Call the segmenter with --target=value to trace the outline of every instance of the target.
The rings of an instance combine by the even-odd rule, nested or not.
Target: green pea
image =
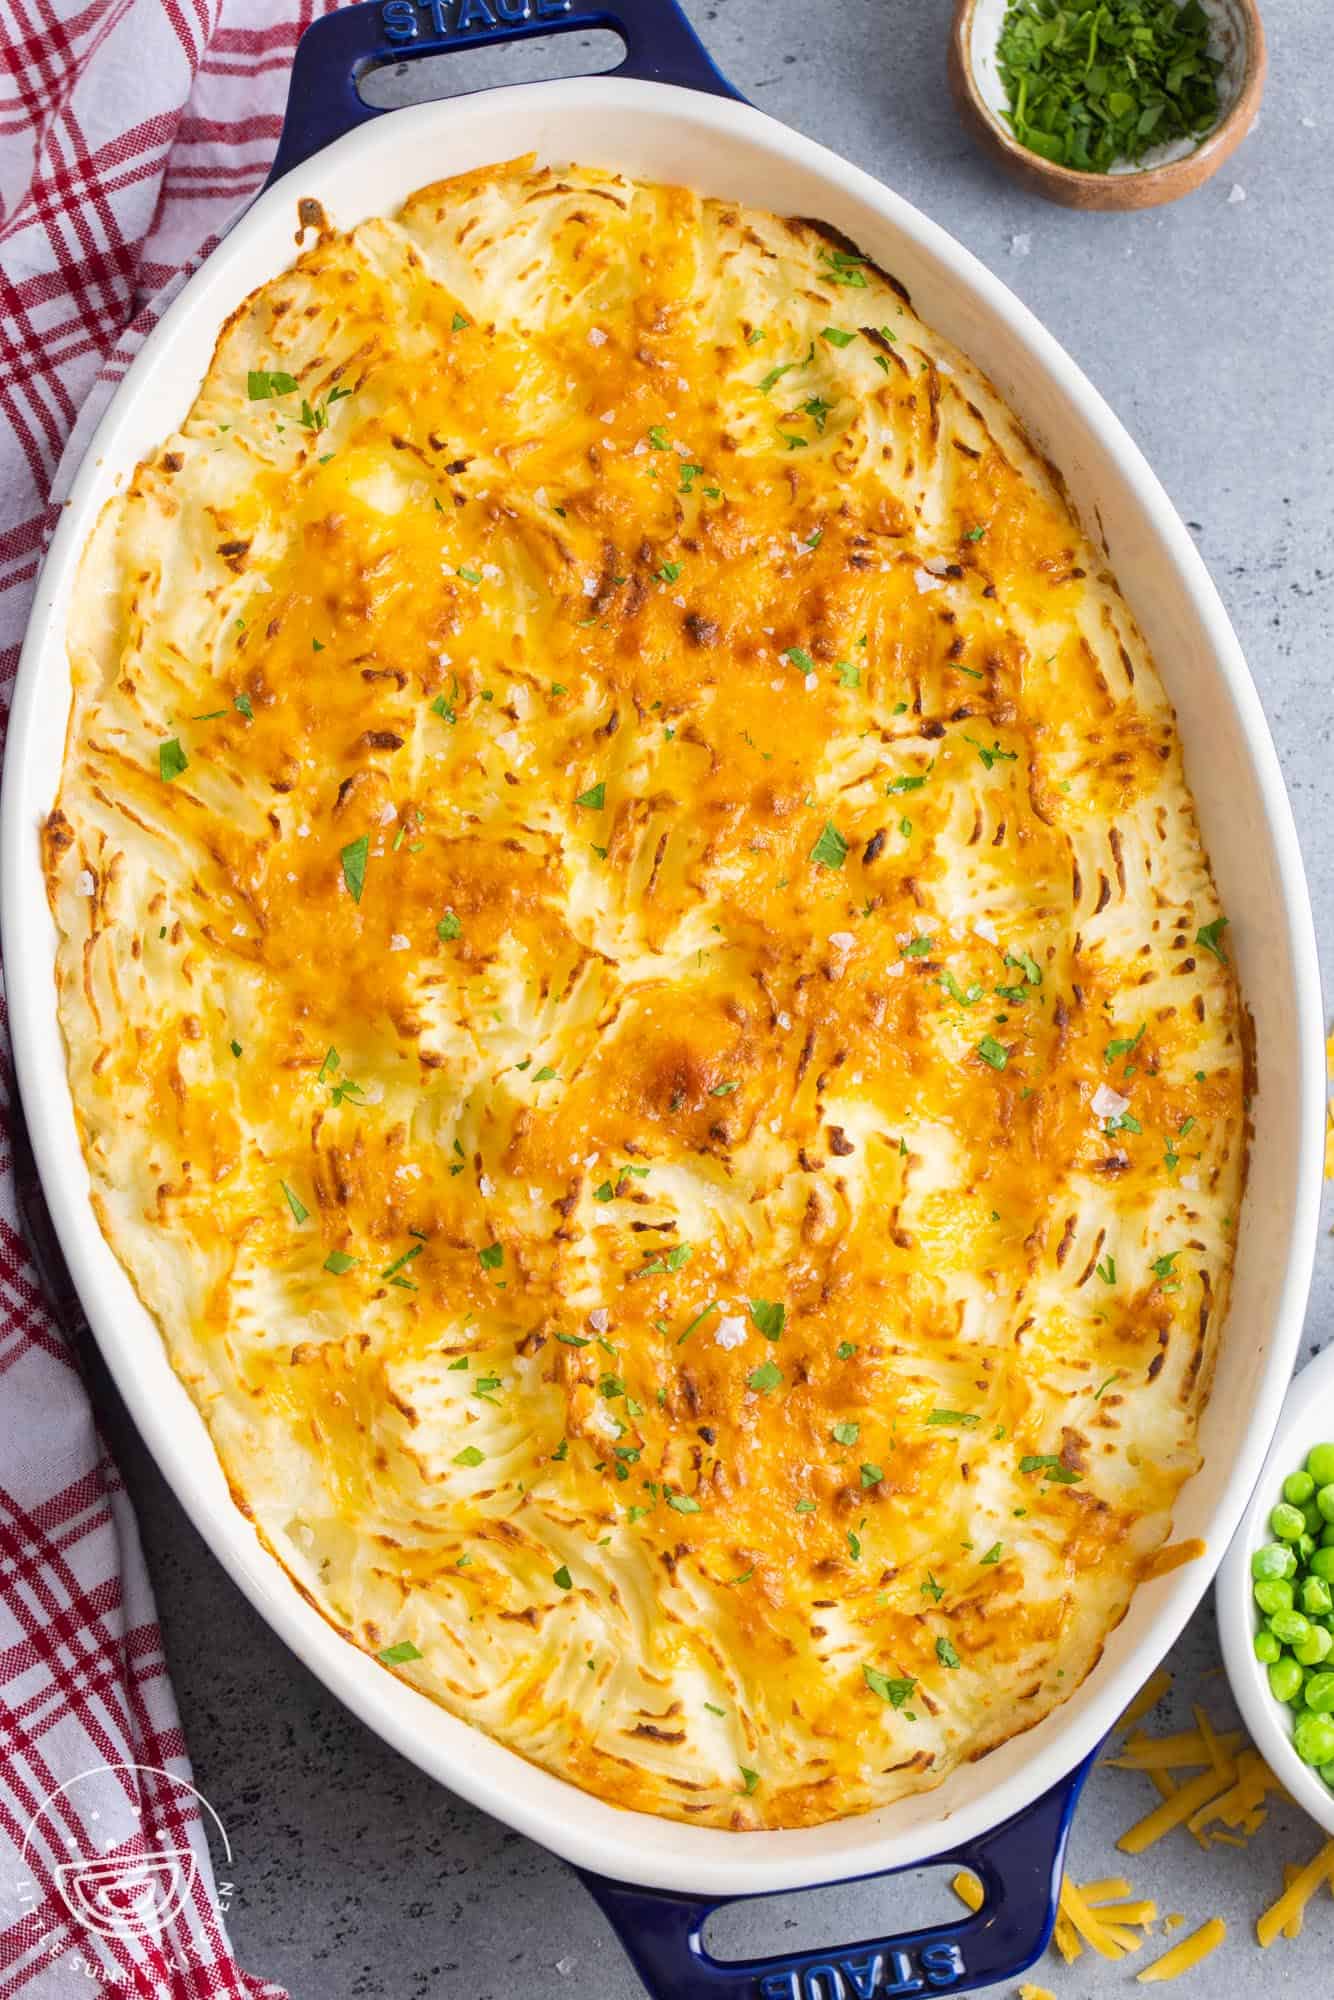
[[[1319,1538],[1320,1545],[1325,1547],[1334,1546],[1334,1524],[1330,1524],[1324,1528]]]
[[[1321,1766],[1319,1774],[1329,1788],[1334,1789],[1334,1761]]]
[[[1306,1468],[1318,1487],[1334,1481],[1334,1443],[1322,1443],[1312,1448],[1306,1459]]]
[[[1334,1637],[1322,1624],[1312,1624],[1307,1637],[1294,1645],[1293,1654],[1302,1666],[1315,1668],[1326,1660],[1334,1646]]]
[[[1306,1520],[1301,1510],[1281,1501],[1272,1511],[1269,1525],[1274,1535],[1283,1542],[1295,1542],[1306,1529]]]
[[[1323,1765],[1334,1760],[1334,1719],[1308,1710],[1297,1718],[1294,1728],[1293,1741],[1299,1757],[1309,1765]]]
[[[1334,1608],[1334,1595],[1328,1581],[1313,1574],[1307,1576],[1302,1582],[1299,1595],[1300,1608],[1309,1617],[1326,1617]]]
[[[1314,1712],[1323,1714],[1334,1712],[1334,1670],[1314,1674],[1306,1683],[1304,1692],[1307,1707]]]
[[[1328,1483],[1321,1486],[1317,1491],[1312,1504],[1319,1518],[1314,1524],[1313,1532],[1322,1533],[1324,1526],[1334,1524],[1334,1483]]]
[[[1315,1537],[1309,1531],[1302,1534],[1294,1546],[1299,1565],[1308,1564],[1318,1544]]]
[[[1297,1609],[1280,1609],[1269,1618],[1270,1628],[1284,1646],[1293,1646],[1305,1639],[1312,1628],[1307,1618]]]
[[[1275,1663],[1282,1657],[1282,1649],[1279,1642],[1268,1628],[1262,1628],[1256,1632],[1254,1639],[1254,1651],[1257,1659],[1268,1666]]]
[[[1302,1506],[1311,1499],[1316,1489],[1316,1482],[1308,1470],[1298,1470],[1287,1477],[1283,1483],[1282,1492],[1284,1499],[1293,1505]]]
[[[1271,1691],[1280,1702],[1291,1702],[1300,1692],[1303,1685],[1302,1669],[1294,1659],[1282,1657],[1268,1668],[1268,1678]]]
[[[1260,1610],[1268,1617],[1280,1612],[1292,1610],[1295,1602],[1293,1584],[1285,1579],[1274,1579],[1256,1583],[1253,1587],[1253,1595]]]
[[[1256,1581],[1288,1578],[1294,1573],[1296,1561],[1290,1548],[1280,1543],[1270,1543],[1255,1549],[1251,1559],[1251,1574]]]

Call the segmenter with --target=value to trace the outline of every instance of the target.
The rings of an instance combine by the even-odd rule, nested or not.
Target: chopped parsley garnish
[[[590,1339],[563,1331],[558,1331],[555,1336],[556,1340],[562,1343],[578,1348],[586,1347],[591,1344]]]
[[[401,1641],[383,1650],[377,1656],[382,1663],[389,1665],[398,1665],[421,1659],[423,1655],[411,1641]]]
[[[966,734],[964,740],[977,750],[985,768],[989,771],[998,761],[1016,761],[1018,753],[1001,749],[997,741],[989,748]]]
[[[719,1717],[724,1717],[727,1712],[725,1709],[707,1701],[703,1703],[705,1710]]]
[[[678,1244],[663,1256],[651,1260],[631,1275],[631,1279],[639,1279],[649,1275],[655,1275],[676,1272],[688,1262],[693,1250],[689,1244]]]
[[[299,1225],[303,1224],[308,1220],[309,1212],[290,1186],[284,1181],[280,1181],[280,1186],[288,1204],[295,1222]]]
[[[930,953],[934,941],[932,937],[925,935],[918,935],[901,949],[901,957],[925,957]]]
[[[229,1044],[231,1052],[235,1058],[239,1060],[243,1053],[242,1045],[237,1041],[233,1039]]]
[[[649,428],[648,433],[648,440],[653,450],[658,451],[664,451],[670,448],[669,441],[664,426],[656,425]]]
[[[857,1346],[852,1342],[845,1340],[840,1342],[836,1350],[837,1359],[844,1360],[851,1358],[857,1353]]]
[[[972,1006],[982,996],[982,986],[974,981],[966,990],[960,987],[952,972],[947,969],[940,976],[939,983],[956,1003],[966,1006]]]
[[[1041,986],[1043,976],[1040,968],[1032,957],[1024,952],[1015,953],[1007,952],[1003,962],[1021,971],[1027,984],[1036,987]]]
[[[694,1514],[701,1511],[700,1503],[692,1496],[676,1492],[669,1492],[665,1494],[666,1504],[677,1512],[685,1514]]]
[[[482,578],[481,573],[470,567],[461,565],[456,568],[456,574],[465,581],[473,585],[480,585]]]
[[[430,711],[451,724],[455,724],[457,720],[456,713],[442,692],[430,704]]]
[[[544,1065],[535,1072],[534,1081],[539,1083],[555,1079],[557,1073],[554,1068]]]
[[[833,1426],[831,1435],[836,1443],[845,1446],[852,1446],[859,1440],[860,1426],[858,1422],[849,1420],[838,1422]]]
[[[959,1426],[970,1428],[978,1425],[981,1419],[975,1414],[946,1409],[937,1408],[930,1411],[926,1418],[926,1424],[937,1426]]]
[[[804,674],[816,672],[814,661],[808,652],[800,646],[795,646],[786,650],[782,657],[798,669]]]
[[[184,772],[188,764],[188,758],[178,738],[172,738],[160,743],[158,751],[159,776],[165,782],[171,782]]]
[[[995,1542],[979,1560],[982,1565],[994,1565],[1000,1561],[1003,1551],[1001,1542]]]
[[[761,393],[768,393],[780,379],[799,364],[795,362],[774,366],[757,385]]]
[[[819,866],[831,870],[841,869],[848,853],[848,844],[831,820],[827,821],[823,830],[811,849],[809,858]]]
[[[1057,1455],[1027,1455],[1020,1459],[1019,1472],[1026,1474],[1040,1471],[1046,1479],[1058,1484],[1070,1484],[1079,1483],[1083,1476],[1080,1472],[1068,1469]]]
[[[484,1462],[484,1453],[474,1445],[465,1447],[455,1455],[452,1462],[456,1465],[468,1468],[475,1468]]]
[[[976,1051],[980,1058],[997,1071],[1004,1071],[1008,1062],[1008,1051],[989,1034],[978,1043]]]
[[[945,1594],[945,1590],[934,1576],[933,1572],[928,1571],[926,1579],[920,1587],[921,1593],[929,1596],[933,1602],[938,1603],[942,1600]]]
[[[1134,1051],[1146,1031],[1146,1024],[1142,1024],[1133,1037],[1116,1039],[1108,1043],[1104,1053],[1104,1061],[1109,1064],[1117,1059]]]
[[[941,1665],[948,1669],[957,1669],[961,1664],[959,1656],[948,1636],[941,1635],[937,1637],[935,1644],[936,1656]]]
[[[747,1378],[748,1387],[761,1394],[767,1394],[780,1387],[783,1378],[781,1369],[772,1361],[767,1361],[750,1372]]]
[[[614,1196],[614,1191],[610,1180],[603,1182],[593,1193],[593,1199],[601,1203],[610,1203]]]
[[[417,1241],[391,1263],[380,1275],[382,1279],[393,1280],[400,1271],[422,1253],[424,1246],[422,1242]],[[494,1381],[491,1386],[499,1386]]]
[[[562,1591],[569,1591],[572,1587],[572,1578],[568,1566],[562,1564],[552,1575],[552,1580]]]
[[[710,1088],[709,1095],[716,1098],[726,1097],[734,1094],[738,1087],[736,1081],[724,1081]]]
[[[683,565],[679,562],[666,562],[654,573],[658,580],[668,584],[676,582],[681,574]]]
[[[974,543],[978,542],[985,536],[986,530],[985,526],[977,525],[966,532],[964,539]]]
[[[248,721],[253,720],[253,708],[249,694],[244,693],[235,698],[234,707]]]
[[[759,1774],[754,1770],[743,1766],[739,1767],[746,1795],[754,1794],[760,1782]]]
[[[1105,1391],[1123,1377],[1124,1371],[1117,1370],[1103,1381],[1095,1392],[1093,1400],[1100,1400]]]
[[[906,775],[890,781],[886,784],[886,795],[890,796],[914,791],[923,787],[927,781],[924,773],[920,775]]]
[[[821,274],[827,281],[836,285],[854,288],[868,288],[868,280],[864,271],[865,259],[836,249],[823,248],[820,253],[820,261],[825,268]]]
[[[1176,1260],[1182,1253],[1179,1251],[1171,1253],[1167,1253],[1159,1257],[1152,1263],[1151,1268],[1155,1276],[1160,1279],[1170,1278],[1173,1274],[1173,1268]]]
[[[786,1317],[786,1308],[784,1303],[753,1299],[749,1301],[749,1315],[757,1330],[768,1340],[777,1341],[782,1334]]]
[[[468,329],[471,324],[464,315],[456,310],[453,316],[451,330],[456,332]]]
[[[846,688],[859,688],[861,679],[860,669],[854,664],[847,661],[837,661],[834,669],[840,685]]]
[[[364,887],[369,847],[369,836],[364,834],[341,849],[341,861],[345,884],[354,902],[359,904]]]
[[[250,400],[262,400],[293,393],[298,389],[298,382],[291,374],[284,371],[250,370],[247,375],[247,395]]]
[[[452,909],[448,909],[437,925],[437,935],[443,941],[450,941],[458,938],[462,932],[462,922]]]
[[[502,1244],[494,1243],[479,1250],[478,1255],[479,1262],[484,1269],[493,1270],[501,1268],[504,1256],[504,1249]]]
[[[883,1701],[895,1708],[901,1708],[913,1694],[918,1682],[912,1677],[892,1678],[873,1666],[863,1665],[863,1675],[866,1687]]]
[[[874,1464],[863,1463],[860,1468],[861,1485],[865,1488],[869,1488],[881,1482],[884,1476],[882,1469]]]
[[[605,798],[605,781],[600,781],[576,797],[575,805],[596,811],[603,811]]]
[[[1109,1254],[1105,1259],[1095,1265],[1095,1273],[1107,1286],[1115,1285],[1117,1278],[1116,1266],[1114,1257]]]
[[[821,336],[825,341],[839,349],[846,348],[855,338],[855,334],[847,331],[830,326],[822,329]]]
[[[713,1299],[693,1317],[678,1338],[677,1345],[683,1344],[705,1319],[718,1307],[719,1300]]]
[[[359,1260],[348,1253],[338,1250],[334,1250],[329,1253],[323,1266],[324,1270],[334,1275],[344,1275],[355,1267]]]
[[[1198,929],[1195,940],[1198,945],[1209,952],[1224,964],[1228,963],[1221,944],[1221,936],[1229,921],[1226,916],[1221,916],[1209,924]]]

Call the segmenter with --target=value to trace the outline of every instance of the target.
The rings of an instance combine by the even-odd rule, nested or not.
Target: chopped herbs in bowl
[[[1223,63],[1211,52],[1211,20],[1196,0],[1009,0],[997,45],[997,68],[1008,97],[1006,117],[1019,143],[1049,161],[1081,172],[1104,173],[1119,165],[1138,165],[1154,148],[1183,138],[1197,144],[1217,125],[1221,110],[1218,82]]]
[[[948,56],[950,84],[961,115],[983,149],[1032,191],[1072,208],[1136,210],[1168,201],[1201,186],[1235,150],[1255,122],[1263,91],[1267,53],[1257,0],[957,0]]]

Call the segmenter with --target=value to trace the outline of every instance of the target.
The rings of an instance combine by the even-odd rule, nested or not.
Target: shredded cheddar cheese
[[[1257,1921],[1257,1938],[1262,1947],[1268,1948],[1282,1932],[1294,1915],[1303,1911],[1311,1898],[1323,1884],[1334,1882],[1334,1838],[1324,1844],[1310,1861],[1295,1874],[1279,1897]]]
[[[1224,1942],[1227,1928],[1221,1918],[1212,1918],[1136,1975],[1139,1983],[1155,1983],[1173,1979],[1196,1967]]]

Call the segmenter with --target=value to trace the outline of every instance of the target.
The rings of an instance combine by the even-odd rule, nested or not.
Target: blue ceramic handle
[[[1054,1922],[1065,1849],[1075,1805],[1092,1764],[1092,1756],[1036,1802],[988,1834],[935,1859],[932,1865],[971,1869],[983,1885],[985,1900],[979,1911],[941,1925],[850,1946],[788,1954],[757,1960],[722,1962],[709,1955],[701,1942],[705,1920],[724,1903],[643,1890],[587,1873],[582,1877],[617,1932],[653,2000],[899,2000],[901,1996],[974,1988],[1017,1976],[1045,1950]]]
[[[626,43],[627,57],[610,74],[679,85],[736,99],[741,96],[719,72],[675,0],[606,0],[606,4],[576,0],[363,0],[317,19],[303,33],[295,54],[284,123],[269,185],[355,127],[381,114],[361,101],[357,84],[371,68],[431,55],[580,30],[611,29]]]

